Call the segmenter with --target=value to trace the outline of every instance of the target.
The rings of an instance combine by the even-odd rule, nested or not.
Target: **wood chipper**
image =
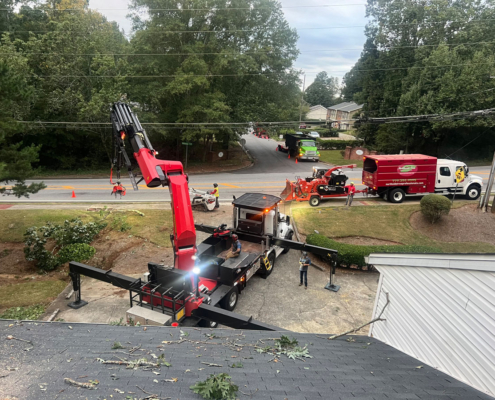
[[[282,199],[286,201],[296,200],[297,201],[309,201],[311,206],[318,206],[320,201],[336,197],[343,197],[347,196],[347,191],[346,184],[348,177],[344,174],[342,170],[347,168],[352,169],[358,166],[352,163],[352,165],[338,166],[328,169],[313,167],[313,176],[306,178],[298,178],[294,183],[286,179],[286,187],[281,195]],[[354,193],[363,193],[367,194],[367,189],[362,190],[358,190]]]

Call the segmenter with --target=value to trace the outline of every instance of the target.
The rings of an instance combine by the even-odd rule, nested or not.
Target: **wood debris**
[[[97,389],[96,385],[90,382],[78,382],[70,378],[64,378],[64,382],[73,386],[79,387],[87,389],[93,390]]]

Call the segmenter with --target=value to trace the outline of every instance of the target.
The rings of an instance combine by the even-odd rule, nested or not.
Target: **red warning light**
[[[178,327],[179,325],[179,323],[178,322],[174,322],[170,325],[173,327]]]

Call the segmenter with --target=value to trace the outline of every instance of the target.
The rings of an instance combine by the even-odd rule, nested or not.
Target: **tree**
[[[143,78],[131,80],[129,97],[138,102],[146,118],[169,122],[236,122],[293,119],[297,117],[299,101],[298,76],[292,65],[298,54],[296,46],[297,34],[285,21],[280,4],[273,0],[235,0],[228,2],[217,0],[178,1],[134,0],[132,4],[132,15],[135,33],[131,42],[132,52],[137,55],[129,57],[132,74],[142,76],[165,76],[161,78]],[[198,141],[202,139],[206,144],[215,137],[217,141],[225,141],[232,137],[233,131],[229,129],[208,129],[203,125],[194,130],[165,132],[168,138],[177,140],[182,136]]]
[[[18,197],[29,197],[29,194],[33,194],[46,187],[43,183],[33,183],[28,186],[24,182],[35,173],[31,165],[38,161],[38,153],[41,146],[25,146],[22,141],[13,140],[14,135],[22,133],[24,127],[17,120],[28,114],[31,103],[34,97],[33,89],[29,82],[30,71],[25,57],[15,53],[15,48],[10,43],[0,46],[0,93],[3,93],[0,97],[0,194],[12,194]]]
[[[311,85],[307,88],[304,95],[305,101],[311,105],[309,106],[321,105],[327,108],[335,104],[338,97],[339,87],[338,78],[332,77],[328,77],[327,73],[325,71],[318,73],[315,79]]]
[[[491,39],[495,32],[495,9],[491,3],[472,0],[451,0],[440,2],[431,0],[402,2],[401,6],[386,0],[369,0],[367,10],[370,21],[366,29],[367,38],[362,55],[351,71],[345,76],[343,94],[346,99],[364,103],[363,114],[367,117],[383,117],[405,115],[440,114],[491,108],[495,99],[495,82],[488,77],[493,74],[495,47]],[[376,126],[362,124],[358,133],[369,144],[384,152],[397,152],[401,150],[420,152],[445,157],[455,153],[458,158],[487,158],[495,149],[490,132],[482,133],[494,122],[488,119],[478,118],[470,120],[414,123]],[[484,134],[483,140],[476,139],[480,134]]]

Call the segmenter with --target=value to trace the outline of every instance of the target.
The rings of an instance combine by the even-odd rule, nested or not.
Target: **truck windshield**
[[[313,141],[301,141],[300,143],[301,147],[316,147],[315,142]]]

